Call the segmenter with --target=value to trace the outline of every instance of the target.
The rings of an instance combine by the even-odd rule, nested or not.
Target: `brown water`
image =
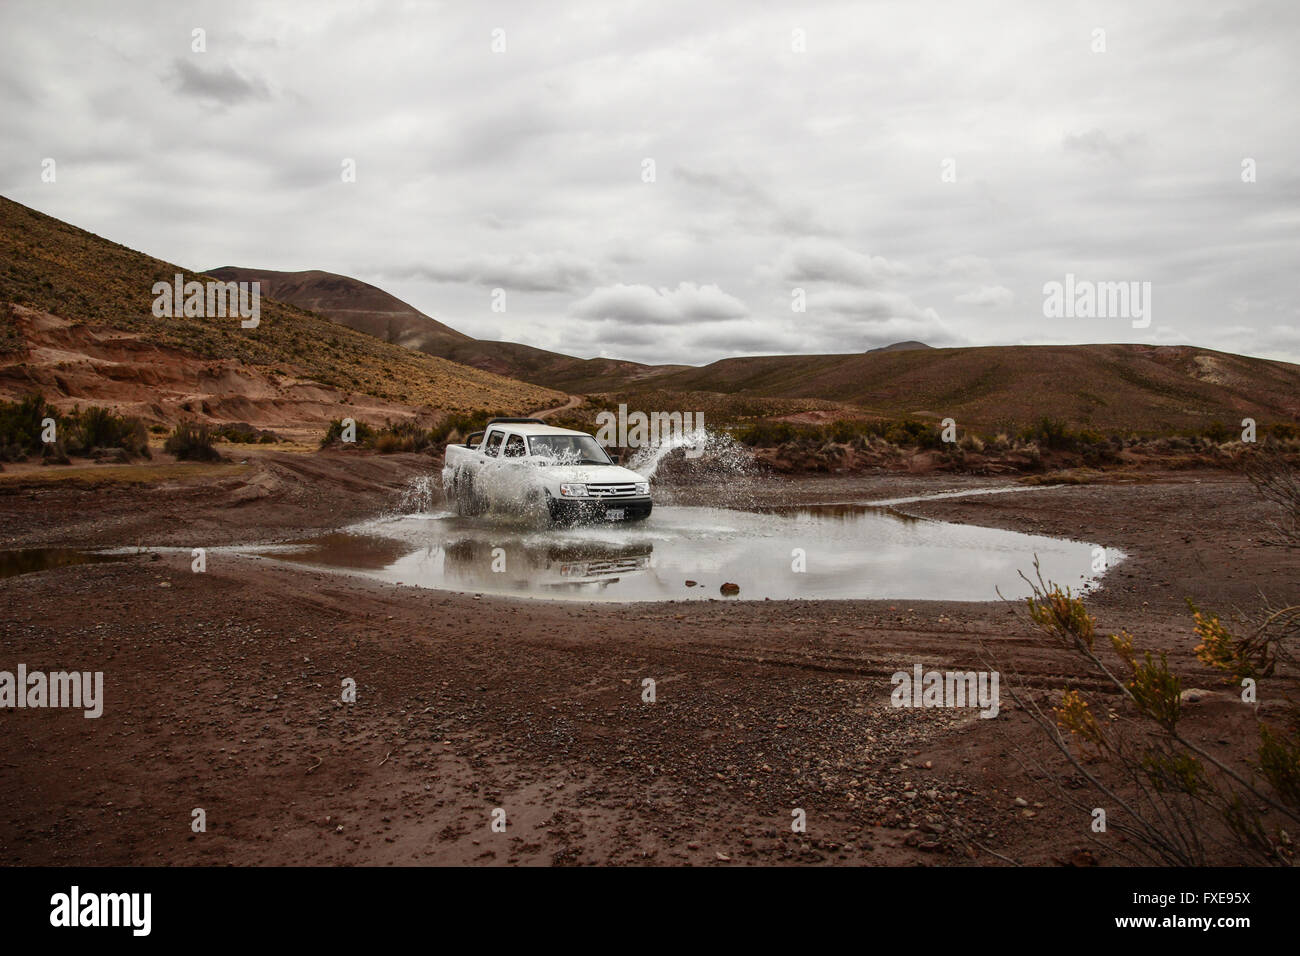
[[[0,550],[0,578],[4,578],[49,570],[58,567],[120,560],[125,556],[118,554],[107,554],[72,548],[48,547],[11,550]]]

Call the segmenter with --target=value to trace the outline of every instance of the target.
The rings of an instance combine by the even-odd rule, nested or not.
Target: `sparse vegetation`
[[[488,420],[495,417],[509,417],[507,412],[476,411],[466,414],[451,413],[430,431],[430,438],[433,443],[444,443],[466,437],[471,433],[484,428]],[[557,419],[551,422],[559,427],[580,427],[562,425]]]
[[[509,417],[509,412],[490,412],[482,410],[468,413],[450,413],[434,426],[428,429],[415,420],[387,421],[381,426],[373,426],[361,421],[355,421],[354,443],[344,442],[345,424],[338,418],[332,421],[321,441],[321,448],[336,444],[372,449],[382,454],[429,451],[450,441],[461,440],[471,432],[485,427],[487,421],[494,417]]]
[[[1290,548],[1300,548],[1300,477],[1277,445],[1264,449],[1245,460],[1244,471],[1262,497],[1277,507],[1280,513],[1268,524],[1267,532],[1269,541]]]
[[[1045,417],[1026,427],[1002,420],[994,432],[986,433],[958,425],[956,441],[944,442],[939,421],[842,418],[820,423],[792,421],[792,416],[731,424],[727,429],[736,440],[751,448],[772,450],[778,457],[805,462],[857,456],[863,463],[880,465],[924,450],[942,452],[942,468],[958,471],[1008,471],[1034,472],[1051,467],[1069,483],[1096,480],[1105,468],[1132,463],[1174,470],[1204,466],[1230,467],[1251,449],[1235,432],[1227,436],[1211,422],[1204,433],[1169,435],[1108,434]],[[1300,440],[1288,438],[1297,427],[1287,422],[1260,426],[1261,441],[1281,455],[1300,452]]]
[[[414,421],[386,422],[382,427],[374,427],[358,420],[354,424],[353,441],[345,441],[347,429],[343,420],[334,419],[320,442],[322,448],[332,445],[372,449],[382,454],[422,451],[434,443],[430,431]]]
[[[273,444],[280,440],[271,430],[258,429],[247,423],[230,423],[216,427],[214,431],[214,439],[236,444]]]
[[[220,455],[213,446],[214,432],[208,425],[187,420],[179,423],[164,444],[164,450],[180,460],[202,462],[210,462],[220,460]]]
[[[0,354],[18,351],[23,347],[24,341],[18,326],[14,306],[12,302],[0,302]]]
[[[1122,630],[1099,642],[1096,622],[1078,595],[1044,580],[1038,575],[1026,604],[1031,625],[1084,663],[1087,682],[1108,691],[1111,699],[1068,686],[1049,714],[1025,688],[1011,688],[1012,696],[1041,727],[1093,797],[1086,799],[1064,787],[1060,794],[1067,803],[1092,817],[1099,802],[1106,810],[1106,827],[1124,837],[1123,842],[1107,841],[1107,848],[1131,861],[1185,866],[1255,862],[1291,866],[1295,855],[1290,835],[1300,821],[1300,713],[1290,701],[1277,721],[1261,718],[1257,709],[1243,707],[1240,718],[1254,722],[1256,743],[1253,756],[1210,751],[1195,734],[1183,732],[1185,699],[1182,677],[1171,670],[1166,653],[1141,647],[1137,638]],[[1295,666],[1293,645],[1300,632],[1300,607],[1267,611],[1245,637],[1231,631],[1217,616],[1193,609],[1193,630],[1202,639],[1195,652],[1201,663],[1229,676],[1233,695],[1276,673],[1280,665]]]
[[[1226,695],[1250,704],[1269,696],[1270,708],[1242,707],[1235,719],[1253,724],[1253,753],[1213,751],[1201,735],[1183,731],[1186,697],[1182,676],[1171,670],[1166,653],[1141,646],[1138,639],[1123,630],[1098,642],[1097,623],[1077,594],[1044,580],[1038,572],[1026,605],[1030,624],[1084,663],[1087,682],[1110,692],[1117,704],[1068,686],[1050,716],[1023,687],[1011,695],[1036,720],[1079,777],[1108,806],[1108,827],[1128,839],[1107,846],[1132,861],[1185,865],[1250,863],[1295,864],[1293,835],[1300,820],[1300,706],[1283,692],[1260,687],[1262,681],[1294,681],[1296,674],[1296,645],[1300,638],[1300,605],[1274,607],[1265,600],[1251,621],[1239,614],[1234,624],[1189,602],[1197,660],[1227,684]],[[1300,546],[1295,519],[1300,512],[1300,481],[1283,455],[1273,449],[1254,456],[1246,470],[1264,498],[1284,507],[1284,522],[1273,526],[1277,543],[1287,548]],[[1097,800],[1083,801],[1062,787],[1063,799],[1092,816]],[[1101,651],[1108,644],[1113,657]]]
[[[13,403],[0,403],[0,458],[7,461],[21,460],[29,454],[39,454],[44,446],[41,437],[43,419],[57,416],[57,412],[38,394],[33,394]]]
[[[67,464],[70,455],[98,457],[102,452],[114,450],[127,457],[150,457],[146,428],[139,418],[122,416],[102,407],[74,408],[70,413],[61,413],[38,393],[33,393],[16,402],[0,402],[0,461],[20,461],[31,455],[40,455],[48,461]],[[53,421],[54,442],[45,442],[46,424]]]

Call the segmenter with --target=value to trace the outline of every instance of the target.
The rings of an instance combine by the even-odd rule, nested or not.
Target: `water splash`
[[[707,431],[703,440],[698,433],[673,432],[667,440],[645,445],[633,452],[625,466],[649,480],[653,480],[660,465],[671,452],[684,448],[683,456],[700,457],[696,453],[702,445],[707,446]]]
[[[410,479],[397,502],[394,511],[399,515],[429,514],[433,512],[436,506],[443,504],[443,495],[440,476],[432,474],[423,474]]]
[[[757,471],[757,465],[751,452],[727,434],[702,429],[689,433],[674,433],[667,440],[641,447],[631,457],[626,467],[656,482],[731,479],[753,476]]]
[[[546,501],[545,483],[546,469],[567,460],[560,456],[541,466],[498,467],[493,462],[480,469],[469,469],[477,490],[475,519],[488,519],[508,524],[541,527],[548,525],[550,516]],[[440,489],[437,493],[451,511],[455,511],[455,502],[446,499],[446,494]]]

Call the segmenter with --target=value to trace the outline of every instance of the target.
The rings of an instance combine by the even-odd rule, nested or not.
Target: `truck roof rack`
[[[518,418],[502,417],[500,418],[492,418],[487,422],[487,426],[498,424],[546,424],[543,420],[535,418]]]

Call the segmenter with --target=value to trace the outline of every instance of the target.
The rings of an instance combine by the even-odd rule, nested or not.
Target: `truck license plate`
[[[606,519],[611,521],[624,519],[625,513],[625,509],[607,509],[605,513]]]

